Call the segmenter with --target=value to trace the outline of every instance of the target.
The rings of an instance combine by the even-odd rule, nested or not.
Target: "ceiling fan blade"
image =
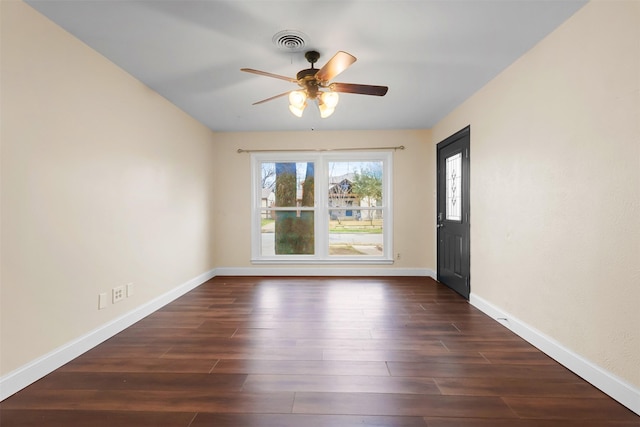
[[[329,85],[328,88],[336,92],[359,94],[380,96],[384,96],[388,90],[388,86],[365,85],[361,84],[341,83],[335,82]]]
[[[287,95],[292,91],[288,91],[283,93],[282,93],[256,102],[251,105],[256,105],[264,103]]]
[[[339,51],[317,72],[315,76],[319,81],[326,82],[334,78],[354,63],[357,59],[353,56],[348,53],[343,51]]]
[[[294,83],[298,83],[296,79],[276,74],[266,72],[258,70],[247,68],[241,68],[241,71],[259,75],[264,76],[275,78],[283,80]]]

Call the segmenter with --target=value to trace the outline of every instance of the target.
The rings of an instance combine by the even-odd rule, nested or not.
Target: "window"
[[[252,158],[253,189],[252,194],[252,261],[258,263],[391,263],[393,259],[391,238],[392,224],[391,192],[392,152],[306,153],[253,153]]]

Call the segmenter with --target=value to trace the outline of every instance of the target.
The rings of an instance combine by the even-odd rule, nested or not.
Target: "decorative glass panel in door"
[[[458,153],[445,159],[446,160],[446,220],[461,221],[462,217],[461,207],[462,203],[462,197],[461,199],[462,190],[461,186],[462,180],[462,153]]]

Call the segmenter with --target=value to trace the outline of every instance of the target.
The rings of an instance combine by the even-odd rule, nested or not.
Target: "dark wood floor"
[[[573,427],[640,426],[640,418],[478,311],[453,292],[428,278],[276,278],[216,277],[0,404],[0,426],[183,427],[292,427],[347,426],[448,427]]]

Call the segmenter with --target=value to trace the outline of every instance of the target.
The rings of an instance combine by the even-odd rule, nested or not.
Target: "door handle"
[[[438,224],[437,223],[437,228],[440,228],[444,226],[444,224],[442,223]]]

